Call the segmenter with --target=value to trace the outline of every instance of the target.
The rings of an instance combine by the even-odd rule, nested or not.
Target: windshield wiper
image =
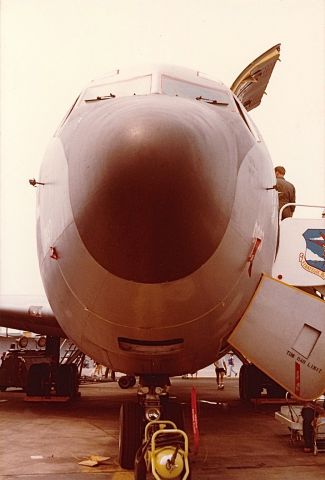
[[[103,100],[115,98],[117,96],[111,93],[109,95],[105,96],[98,96],[94,98],[90,99],[86,99],[85,102],[91,102]]]
[[[215,99],[203,98],[205,97],[200,96],[195,98],[197,99],[195,100],[202,100],[210,104],[217,105],[228,105],[229,103],[230,102],[225,102],[219,101]]]

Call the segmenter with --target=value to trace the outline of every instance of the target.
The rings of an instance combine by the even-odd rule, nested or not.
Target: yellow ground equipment
[[[167,420],[156,420],[150,422],[146,425],[144,442],[137,453],[135,461],[135,480],[145,480],[147,472],[151,472],[155,480],[160,480],[170,479],[175,480],[190,480],[190,472],[188,454],[188,438],[185,432],[177,428],[175,423]]]

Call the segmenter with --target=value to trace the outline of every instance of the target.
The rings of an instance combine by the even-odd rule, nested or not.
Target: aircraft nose
[[[229,221],[234,197],[237,172],[236,154],[225,122],[209,107],[185,99],[156,96],[145,98],[121,99],[108,109],[106,105],[100,105],[78,133],[79,142],[77,150],[69,155],[69,169],[70,197],[74,216],[79,233],[87,249],[97,262],[114,275],[132,281],[144,283],[162,283],[185,277],[203,265],[215,251],[223,236]]]

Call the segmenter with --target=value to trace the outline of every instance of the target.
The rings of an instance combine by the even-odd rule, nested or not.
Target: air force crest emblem
[[[302,267],[309,272],[318,276],[323,280],[325,280],[325,229],[307,229],[303,234],[306,244],[306,248],[305,253],[300,253],[299,258]]]

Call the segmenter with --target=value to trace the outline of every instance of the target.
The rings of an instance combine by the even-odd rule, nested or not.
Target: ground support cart
[[[275,412],[275,419],[289,428],[290,434],[290,444],[293,446],[303,440],[303,419],[301,413],[303,406],[301,405],[286,405],[281,407],[280,411]],[[315,456],[319,452],[325,452],[325,416],[321,415],[317,416],[315,408],[315,417],[312,424],[313,428],[313,452]]]
[[[291,446],[295,446],[298,442],[299,444],[303,438],[303,420],[301,414],[303,406],[301,405],[285,405],[280,407],[280,411],[275,412],[275,419],[281,423],[287,426],[290,432],[290,442]]]
[[[190,474],[188,454],[188,438],[184,431],[177,429],[175,423],[167,420],[150,421],[146,426],[144,441],[137,453],[135,461],[135,480],[145,480],[147,473],[151,472],[154,479],[159,480],[167,479],[182,480],[190,480]]]

